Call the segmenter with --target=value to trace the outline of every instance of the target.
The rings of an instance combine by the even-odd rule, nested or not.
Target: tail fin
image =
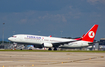
[[[98,25],[96,24],[83,36],[82,40],[84,41],[93,42],[97,31]]]

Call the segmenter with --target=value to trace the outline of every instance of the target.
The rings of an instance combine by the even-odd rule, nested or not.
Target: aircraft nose
[[[9,37],[8,40],[11,41],[11,37]]]

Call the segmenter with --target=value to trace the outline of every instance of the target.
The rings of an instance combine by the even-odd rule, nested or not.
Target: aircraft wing
[[[68,41],[66,42],[61,42],[53,43],[52,42],[53,46],[58,47],[61,45],[67,44],[72,42],[76,42],[74,41]]]
[[[63,42],[51,43],[54,44],[67,44],[73,42],[77,42],[75,41],[66,41],[68,42]]]

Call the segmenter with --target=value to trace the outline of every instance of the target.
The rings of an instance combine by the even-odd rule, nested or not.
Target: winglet
[[[83,36],[82,40],[84,41],[93,42],[98,28],[98,24],[96,24]]]
[[[82,34],[84,35],[80,38],[76,38],[75,40],[82,40],[82,38],[83,38],[85,34]]]
[[[51,37],[52,37],[52,35],[48,36]]]

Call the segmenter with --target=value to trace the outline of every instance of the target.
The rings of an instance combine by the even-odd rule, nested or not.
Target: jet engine
[[[46,47],[50,48],[54,46],[50,43],[44,43],[43,46]]]

